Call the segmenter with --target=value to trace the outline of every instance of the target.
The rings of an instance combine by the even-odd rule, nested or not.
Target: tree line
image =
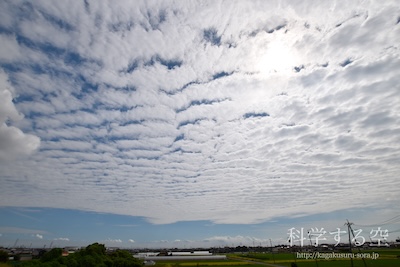
[[[103,244],[95,243],[67,256],[62,256],[62,248],[55,248],[45,253],[38,259],[20,262],[15,266],[28,267],[38,266],[45,267],[142,267],[143,263],[138,259],[134,258],[128,251],[121,250],[117,250],[111,253],[106,253],[106,249]]]

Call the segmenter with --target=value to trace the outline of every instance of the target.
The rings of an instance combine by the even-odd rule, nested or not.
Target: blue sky
[[[266,1],[262,2],[206,1],[201,3],[193,1],[75,1],[53,2],[3,1],[0,5],[0,207],[0,245],[11,246],[17,238],[22,245],[82,245],[100,241],[110,246],[141,247],[178,247],[269,244],[269,238],[276,244],[285,242],[288,229],[295,227],[337,229],[348,219],[360,227],[374,227],[379,224],[391,231],[390,239],[398,236],[400,149],[400,70],[399,53],[400,33],[400,9],[395,1],[325,2]]]
[[[277,218],[273,221],[256,224],[216,224],[210,221],[193,221],[156,225],[147,222],[145,218],[140,217],[73,210],[41,208],[25,208],[5,207],[0,210],[0,214],[3,219],[0,228],[2,232],[0,238],[2,246],[11,247],[15,245],[28,247],[33,246],[48,247],[83,246],[95,242],[105,243],[108,247],[145,248],[179,248],[237,246],[256,246],[287,245],[288,232],[292,228],[306,232],[310,229],[322,228],[327,232],[324,237],[328,243],[335,243],[333,234],[339,227],[341,231],[346,231],[345,221],[341,218],[355,218],[354,230],[363,230],[361,234],[368,242],[372,236],[371,230],[377,230],[379,226],[383,230],[388,230],[388,241],[393,241],[400,231],[399,226],[400,216],[395,216],[385,219],[366,220],[365,213],[381,214],[381,211],[368,209],[338,211],[294,218]],[[346,242],[348,237],[344,232],[341,237],[342,242]],[[362,221],[368,221],[370,224],[361,224]]]

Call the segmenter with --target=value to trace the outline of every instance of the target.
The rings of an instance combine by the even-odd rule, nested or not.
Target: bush
[[[21,262],[19,266],[22,267],[31,267],[35,266],[48,267],[142,267],[142,262],[132,256],[129,252],[122,250],[118,250],[108,255],[106,254],[106,250],[104,245],[96,243],[88,246],[80,251],[65,257],[62,257],[62,249],[58,248],[55,248],[43,254],[40,260],[33,260],[25,262]]]
[[[41,261],[44,262],[50,262],[56,260],[61,257],[62,253],[62,249],[60,248],[53,248],[53,249],[47,252],[41,257]]]
[[[0,262],[7,262],[9,257],[8,253],[4,251],[0,251]]]

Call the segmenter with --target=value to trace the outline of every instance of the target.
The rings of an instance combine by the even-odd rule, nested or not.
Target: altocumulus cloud
[[[400,27],[398,23],[399,6],[395,1],[350,3],[346,1],[289,3],[283,2],[211,1],[201,2],[137,1],[129,3],[111,1],[13,2],[0,3],[0,39],[4,45],[0,49],[1,84],[0,129],[1,158],[38,151],[34,155],[0,165],[2,184],[1,205],[10,206],[54,207],[140,216],[155,224],[173,223],[177,221],[210,220],[216,223],[255,223],[283,216],[296,216],[360,207],[394,209],[399,200],[400,142],[400,62],[399,58]]]

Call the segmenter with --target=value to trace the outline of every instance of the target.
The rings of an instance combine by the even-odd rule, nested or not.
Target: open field
[[[291,266],[291,263],[295,262],[298,267],[309,267],[313,266],[324,267],[342,266],[341,267],[351,266],[351,259],[347,257],[341,258],[329,258],[332,254],[332,252],[321,252],[318,259],[308,258],[310,259],[299,258],[296,253],[279,253],[275,254],[267,253],[252,253],[230,256],[230,259],[234,258],[251,261],[259,263],[270,264],[274,264],[282,266]],[[358,255],[376,257],[378,259],[364,258],[364,262],[361,258],[353,258],[353,263],[354,267],[375,266],[375,267],[396,266],[400,266],[400,249],[374,249],[376,250],[355,251],[353,252],[356,257]],[[325,259],[324,256],[328,256]]]
[[[296,257],[296,253],[277,253],[272,255],[271,253],[245,253],[243,254],[229,254],[227,260],[213,261],[186,261],[182,260],[178,261],[157,261],[155,267],[211,267],[215,266],[226,267],[249,267],[272,266],[281,266],[290,267],[294,261],[298,267],[351,267],[351,262],[350,258],[338,259],[318,259],[317,261],[314,259],[299,259]],[[356,267],[391,267],[400,266],[400,249],[378,249],[374,250],[362,251],[362,253],[373,255],[372,253],[379,253],[379,258],[374,260],[372,259],[353,259],[353,266]]]
[[[250,267],[247,265],[251,265],[251,263],[238,261],[229,261],[223,260],[225,261],[211,262],[200,262],[202,263],[196,262],[184,262],[179,265],[180,266],[185,266],[183,267],[190,266],[188,267],[195,266],[233,266],[231,265],[246,267]]]
[[[214,261],[210,262],[204,261],[193,261],[187,262],[183,261],[175,262],[157,262],[155,266],[158,267],[211,267],[215,266],[224,267],[260,267],[260,265],[258,264],[244,262],[231,260],[224,260],[222,261]]]
[[[298,267],[352,267],[350,258],[336,259],[318,259],[317,261],[314,259],[301,259],[297,253],[242,253],[240,254],[228,254],[225,260],[174,260],[164,260],[156,261],[154,267],[261,267],[265,266],[286,267],[291,267],[291,264],[295,262]],[[363,260],[359,259],[353,259],[353,266],[356,267],[393,267],[400,266],[400,249],[376,249],[372,250],[365,250],[361,252],[367,255],[379,255],[378,259],[365,259],[365,265]],[[18,266],[20,262],[9,262],[9,265],[0,263],[0,267]],[[322,256],[331,254],[333,252],[320,252],[325,254],[321,254]],[[356,251],[353,253],[361,253]]]

